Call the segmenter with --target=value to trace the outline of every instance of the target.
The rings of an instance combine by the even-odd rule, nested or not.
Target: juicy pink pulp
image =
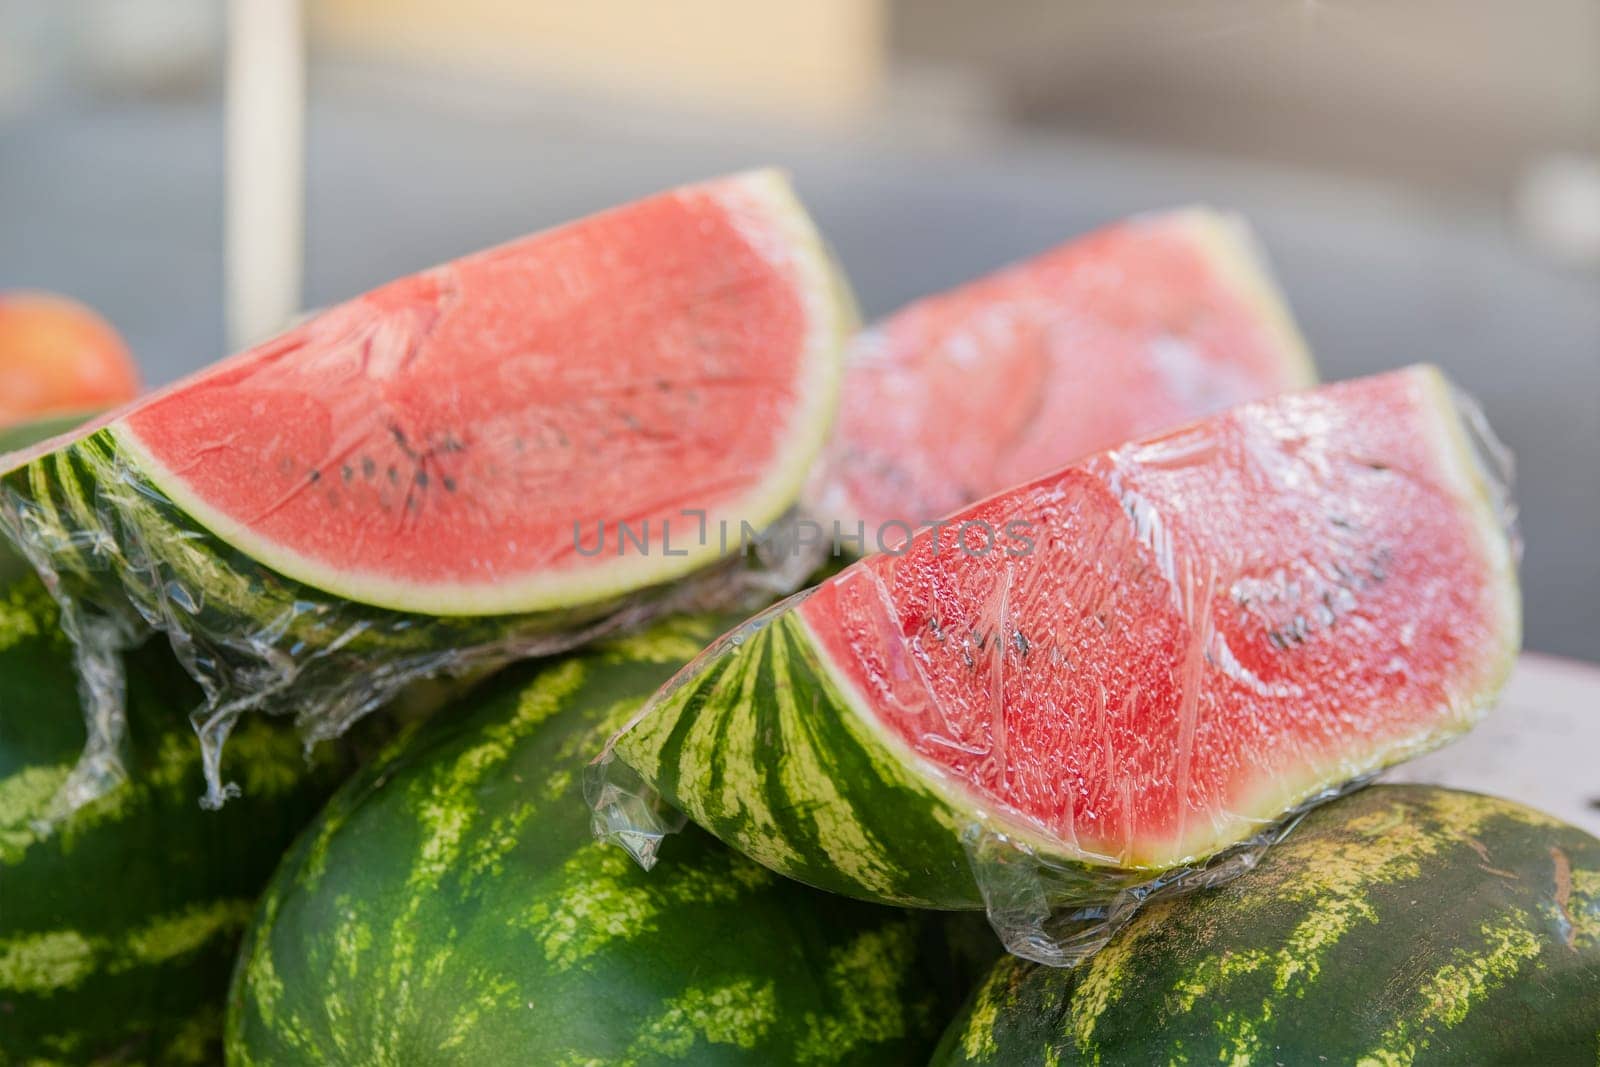
[[[1089,453],[1253,399],[1312,384],[1309,360],[1301,346],[1218,262],[1218,251],[1199,236],[1213,228],[1216,242],[1229,241],[1230,223],[1193,212],[1134,221],[1109,228],[942,295],[913,304],[860,336],[849,355],[838,423],[825,468],[808,492],[817,510],[830,519],[866,521],[869,539],[890,519],[917,526]],[[1247,264],[1251,253],[1242,245],[1233,251]]]
[[[142,447],[210,510],[328,571],[377,573],[394,582],[486,584],[525,573],[607,565],[617,553],[581,557],[574,525],[591,548],[601,522],[613,547],[618,523],[649,524],[653,555],[661,551],[661,520],[671,518],[680,544],[695,532],[678,512],[684,506],[714,510],[768,474],[794,418],[808,328],[792,268],[759,205],[741,202],[731,182],[685,188],[508,244],[384,286],[336,308],[125,415],[124,423]]]
[[[1471,462],[1446,435],[1455,417],[1436,371],[1415,369],[1252,404],[1181,430],[1096,456],[961,512],[946,529],[920,531],[902,556],[870,556],[824,584],[798,608],[821,649],[883,728],[933,765],[1084,853],[1131,864],[1165,865],[1244,831],[1313,791],[1463,726],[1509,661],[1517,627],[1509,552],[1465,473]],[[978,557],[959,549],[960,520],[999,530],[995,550]],[[977,553],[989,542],[982,526],[967,527],[966,544]]]

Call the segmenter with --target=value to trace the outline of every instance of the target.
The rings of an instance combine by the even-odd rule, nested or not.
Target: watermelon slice
[[[793,505],[833,416],[843,344],[856,323],[846,287],[785,178],[768,170],[679,189],[387,284],[67,437],[0,459],[0,513],[38,567],[55,573],[82,610],[111,616],[131,640],[149,625],[165,630],[213,696],[204,720],[217,745],[242,707],[294,709],[317,737],[335,732],[411,678],[480,658],[549,652],[680,603],[676,578],[710,570],[722,581],[694,586],[695,606],[716,603],[739,567],[740,531],[767,529]]]
[[[1469,729],[1503,684],[1519,644],[1519,601],[1506,510],[1443,376],[1421,367],[1255,403],[1106,453],[993,497],[919,533],[900,549],[870,556],[722,640],[676,678],[614,742],[611,754],[711,832],[782,873],[830,890],[877,901],[949,908],[977,907],[1017,870],[1005,861],[969,863],[968,847],[1003,838],[1052,867],[1058,902],[1080,906],[1220,854],[1326,792]],[[601,830],[627,823],[637,812],[601,808]]]
[[[839,526],[841,542],[864,533],[866,551],[896,540],[893,527],[920,525],[1101,448],[1316,381],[1311,358],[1244,222],[1200,208],[1126,221],[905,309],[858,336],[850,348],[838,423],[820,468],[807,487],[808,510]]]

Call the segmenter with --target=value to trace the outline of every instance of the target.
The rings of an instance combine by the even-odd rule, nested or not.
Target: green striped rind
[[[0,456],[29,447],[39,442],[68,432],[93,417],[94,411],[74,414],[63,414],[15,425],[0,427]],[[3,533],[4,523],[0,519],[0,588],[9,587],[29,571],[27,564],[8,542]]]
[[[1074,970],[1052,969],[1010,958],[998,964],[946,1035],[933,1062],[938,1065],[1338,1063],[1377,1067],[1411,1064],[1521,1063],[1593,1065],[1600,1061],[1600,840],[1515,803],[1432,787],[1379,785],[1315,810],[1251,872],[1221,888],[1147,906],[1088,963]]]
[[[983,903],[960,840],[973,815],[956,810],[846,704],[796,615],[784,611],[739,632],[737,642],[721,641],[616,740],[615,754],[674,805],[723,841],[775,871],[825,890],[877,902],[941,908],[981,908]]]
[[[717,643],[615,740],[613,753],[672,804],[726,843],[784,875],[833,892],[880,903],[947,909],[977,909],[985,906],[965,844],[984,828],[1018,837],[1017,829],[938,785],[935,771],[892,744],[847,703],[796,612],[775,613]],[[1149,879],[1150,872],[1126,871],[1052,859],[1027,874],[1062,907],[1103,902],[1122,887]],[[1004,851],[994,862],[1029,862],[1022,852]],[[1038,852],[1038,841],[1021,841]]]
[[[50,567],[81,583],[73,592],[90,597],[107,610],[120,610],[124,600],[146,618],[180,614],[188,631],[241,643],[247,636],[286,649],[296,642],[306,645],[305,656],[338,645],[346,650],[389,656],[480,644],[507,637],[580,624],[585,616],[563,612],[495,619],[424,616],[355,604],[284,577],[227,545],[177,506],[121,452],[113,430],[103,428],[1,477],[11,522],[21,526],[29,543],[45,550]],[[187,589],[191,603],[172,603],[171,588]],[[598,616],[614,604],[587,608],[585,615]]]
[[[295,715],[308,740],[333,737],[419,676],[563,648],[584,639],[586,629],[620,621],[621,599],[564,610],[500,617],[424,616],[353,603],[284,577],[234,549],[192,519],[122,455],[112,430],[101,429],[0,477],[0,525],[28,544],[36,563],[55,573],[77,609],[119,620],[121,630],[135,641],[153,625],[194,649],[188,667],[216,697],[195,714],[211,724],[201,735],[212,752],[219,751],[235,718],[245,709]],[[626,602],[630,618],[691,594],[682,583],[631,593]],[[219,803],[224,795],[222,778],[208,765],[207,802]],[[735,558],[702,573],[710,582],[743,565]]]
[[[265,898],[235,978],[228,1018],[227,1050],[234,1065],[299,1064],[762,1064],[921,1063],[948,1014],[936,981],[950,973],[933,917],[827,898],[770,873],[695,830],[668,842],[671,863],[647,875],[622,851],[593,840],[582,794],[583,761],[718,629],[712,622],[677,619],[641,635],[536,669],[520,668],[496,680],[469,707],[439,717],[345,788],[289,855]]]
[[[195,802],[202,783],[200,753],[183,712],[199,693],[164,647],[153,645],[128,656],[126,667],[133,744],[127,756],[134,778],[72,814],[47,835],[40,828],[85,739],[71,651],[58,627],[53,602],[32,576],[0,592],[0,1062],[216,1063],[227,977],[240,936],[278,856],[342,777],[350,760],[325,752],[309,766],[292,731],[263,720],[244,725],[234,740],[228,768],[246,785],[248,796],[222,813],[204,813]]]

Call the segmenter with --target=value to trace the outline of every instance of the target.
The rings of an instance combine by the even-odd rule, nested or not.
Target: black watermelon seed
[[[316,483],[320,481],[321,475],[320,470],[312,469],[309,474],[309,482]]]
[[[426,471],[418,470],[415,475],[415,483],[420,488],[426,488],[429,480]]]
[[[457,487],[455,480],[449,476],[444,476],[442,479],[443,488],[448,492],[455,492]]]
[[[353,479],[354,475],[354,470],[350,465],[346,464],[341,467],[341,473],[343,480],[346,484],[350,483]]]
[[[362,462],[362,467],[363,475],[370,480],[375,475],[376,469],[376,462],[370,457],[363,457]]]
[[[399,481],[397,468],[391,464],[387,469],[387,477],[391,484],[397,485]]]

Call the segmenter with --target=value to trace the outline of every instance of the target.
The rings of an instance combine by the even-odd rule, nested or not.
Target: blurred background
[[[1129,213],[1203,201],[1242,212],[1257,226],[1327,378],[1354,376],[1417,360],[1437,361],[1480,399],[1519,459],[1529,648],[1600,661],[1600,0],[806,0],[587,0],[0,0],[0,286],[58,289],[100,309],[127,338],[152,382],[168,381],[271,329],[295,309],[332,303],[403,272],[682,181],[771,161],[791,169],[873,316]]]

